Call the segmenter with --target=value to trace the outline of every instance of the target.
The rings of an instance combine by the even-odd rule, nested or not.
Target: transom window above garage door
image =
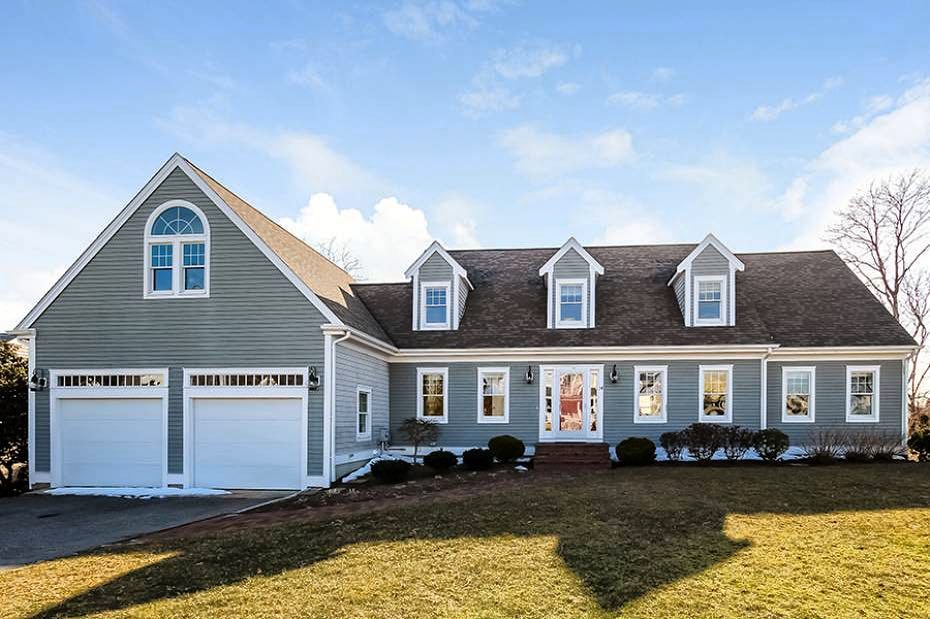
[[[56,373],[54,386],[60,388],[108,388],[145,387],[163,387],[167,385],[167,375],[163,372],[153,372],[149,371],[135,372],[121,372],[112,373],[104,372],[92,373],[88,372],[72,373]]]
[[[189,375],[189,386],[194,387],[270,387],[293,386],[300,387],[305,385],[304,374],[299,372],[291,372],[289,373],[195,373]]]

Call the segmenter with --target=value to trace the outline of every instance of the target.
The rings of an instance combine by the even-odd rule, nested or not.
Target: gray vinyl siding
[[[177,474],[183,471],[182,402],[182,372],[184,367],[316,366],[323,378],[323,337],[319,327],[327,321],[230,220],[179,170],[175,170],[86,266],[37,321],[36,365],[47,369],[169,367],[169,473]],[[206,299],[143,299],[144,226],[152,210],[170,199],[184,199],[201,208],[210,224],[210,297]],[[324,392],[322,388],[309,392],[309,474],[322,475],[322,416]],[[49,391],[36,393],[36,471],[50,471],[49,436]]]
[[[539,401],[542,379],[538,364],[532,364],[536,380],[530,386],[524,379],[528,362],[494,363],[410,364],[392,364],[391,369],[391,432],[393,445],[405,445],[405,439],[398,429],[403,419],[416,415],[417,367],[449,367],[449,423],[441,425],[439,445],[446,447],[466,447],[486,444],[491,437],[502,434],[513,434],[529,445],[535,444],[539,437]],[[605,441],[612,445],[629,436],[645,436],[657,442],[661,432],[680,429],[698,420],[699,402],[699,365],[733,364],[733,424],[758,429],[761,422],[761,361],[751,360],[663,361],[627,362],[617,363],[620,379],[615,385],[608,377],[614,362],[604,360],[603,424]],[[667,365],[669,385],[668,398],[668,422],[663,424],[633,424],[635,386],[633,365]],[[477,419],[477,368],[485,366],[510,366],[510,422],[506,424],[478,424]],[[572,365],[568,363],[552,362],[545,365]]]
[[[454,311],[453,308],[457,307],[457,302],[450,296],[454,294],[452,283],[453,275],[453,268],[438,252],[434,252],[420,267],[418,271],[419,286],[426,282],[445,282],[449,284],[449,312]],[[416,296],[417,310],[415,313],[415,329],[419,329],[421,316],[420,306],[424,301],[420,297],[421,291],[417,289],[414,293]]]
[[[683,318],[686,312],[685,293],[685,287],[686,281],[685,276],[681,276],[675,281],[674,290]]]
[[[337,345],[335,366],[336,370],[335,405],[335,456],[346,456],[359,453],[365,458],[364,451],[370,454],[372,449],[378,448],[380,431],[388,428],[389,405],[389,371],[387,362],[378,358],[344,345]],[[371,416],[371,439],[366,441],[356,441],[357,389],[360,385],[371,388],[370,412]]]
[[[844,361],[769,362],[767,384],[767,427],[778,428],[788,434],[792,445],[799,445],[805,442],[812,430],[826,430],[885,433],[897,436],[902,435],[902,387],[903,369],[901,360],[879,361]],[[846,369],[847,365],[860,366],[880,366],[879,393],[879,423],[849,423],[845,422],[846,408]],[[798,367],[815,367],[815,423],[782,423],[782,367]]]
[[[729,321],[729,305],[731,301],[729,293],[729,286],[730,270],[729,261],[713,245],[709,245],[693,260],[690,270],[692,296],[696,293],[697,288],[694,278],[701,276],[724,276],[724,295],[726,300],[720,309],[725,320]],[[697,317],[697,304],[691,302],[692,324]]]
[[[461,321],[465,311],[469,289],[468,284],[465,279],[460,276],[459,279],[458,289],[459,293],[458,304],[458,313],[459,321]]]
[[[592,310],[591,296],[590,265],[575,249],[569,249],[556,263],[553,268],[554,280],[551,284],[550,291],[552,298],[551,306],[552,310],[551,322],[553,326],[557,325],[558,319],[558,287],[557,283],[559,279],[582,279],[586,281],[587,298],[586,298],[588,314],[586,318],[586,325],[591,323],[590,315]]]

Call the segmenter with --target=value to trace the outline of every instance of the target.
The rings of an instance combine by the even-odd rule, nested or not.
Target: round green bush
[[[769,462],[773,462],[779,459],[789,448],[789,437],[783,431],[773,428],[770,428],[757,431],[753,447],[762,459]]]
[[[466,469],[475,471],[488,469],[492,466],[494,458],[490,450],[486,449],[477,448],[466,450],[463,454],[463,463]]]
[[[372,464],[371,473],[374,478],[384,483],[400,483],[406,479],[412,467],[410,463],[400,460],[381,460]]]
[[[907,444],[909,448],[917,454],[918,458],[921,462],[930,462],[930,429],[925,428],[913,432],[908,439]]]
[[[654,442],[647,438],[643,437],[630,437],[620,442],[616,447],[616,454],[619,461],[622,465],[643,465],[653,463],[656,458],[656,446]]]
[[[490,439],[488,443],[488,447],[494,458],[501,462],[509,462],[517,459],[523,456],[525,452],[525,444],[519,439],[509,435],[500,435]]]
[[[427,454],[424,458],[424,464],[430,468],[439,471],[444,471],[450,469],[457,464],[458,460],[456,455],[451,452],[443,450],[438,450]]]

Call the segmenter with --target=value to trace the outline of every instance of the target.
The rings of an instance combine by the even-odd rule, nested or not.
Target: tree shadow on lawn
[[[120,610],[141,604],[238,583],[253,576],[270,577],[325,561],[353,544],[415,540],[453,540],[471,538],[555,536],[559,541],[557,551],[565,566],[574,572],[603,610],[613,611],[654,589],[710,568],[751,545],[747,540],[733,540],[723,532],[728,514],[777,513],[804,515],[829,512],[930,507],[930,478],[925,474],[914,475],[916,467],[871,465],[862,467],[808,468],[665,469],[655,468],[586,474],[565,478],[530,477],[525,485],[504,490],[505,496],[492,494],[446,503],[432,503],[427,510],[409,505],[341,522],[294,524],[239,530],[201,538],[181,538],[153,546],[152,550],[177,553],[168,559],[140,568],[69,599],[34,617],[48,617]],[[138,552],[138,546],[117,552]]]

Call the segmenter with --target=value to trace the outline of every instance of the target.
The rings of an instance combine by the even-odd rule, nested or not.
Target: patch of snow
[[[44,491],[46,494],[60,496],[107,496],[112,497],[145,499],[171,497],[193,497],[216,496],[230,494],[225,490],[202,488],[143,487],[60,487]]]
[[[528,468],[524,466],[520,465],[514,467],[514,470],[520,472],[524,472],[528,471]]]
[[[800,447],[794,446],[789,448],[781,458],[782,462],[804,457],[803,451]],[[763,460],[754,450],[750,449],[740,460],[759,461]],[[660,461],[668,460],[667,454],[663,448],[657,446],[656,451],[656,459]],[[716,452],[712,459],[715,460],[726,460],[726,457],[722,449]],[[682,461],[697,461],[693,459],[685,448],[680,459]]]
[[[371,474],[371,466],[378,461],[397,460],[405,461],[414,465],[414,457],[401,454],[383,454],[371,459],[368,463],[352,472],[341,479],[342,483],[349,483]],[[422,454],[418,457],[422,461]]]

